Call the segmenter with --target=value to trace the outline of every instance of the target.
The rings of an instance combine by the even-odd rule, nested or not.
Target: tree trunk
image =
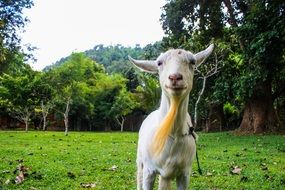
[[[25,109],[25,113],[23,117],[23,120],[25,124],[25,131],[28,132],[28,127],[29,121],[31,114],[29,110],[27,109]]]
[[[44,105],[43,101],[41,101],[42,116],[43,118],[43,131],[47,130],[46,129],[47,121],[46,123],[47,119],[48,113],[49,108],[48,105]]]
[[[64,114],[64,118],[65,130],[65,136],[69,135],[68,134],[68,127],[69,129],[68,123],[69,125],[68,120],[68,114]]]
[[[240,126],[236,131],[237,134],[259,134],[264,133],[277,132],[278,131],[279,123],[273,104],[273,102],[271,90],[271,83],[267,81],[266,81],[257,85],[254,90],[252,95],[248,100],[245,105],[242,122],[241,122]]]
[[[122,133],[124,130],[124,125],[125,119],[122,115],[121,118],[121,122],[117,116],[116,119],[117,123],[120,125],[120,129]]]
[[[69,115],[70,107],[71,99],[68,99],[66,103],[66,109],[64,115],[63,113],[64,117],[65,129],[65,136],[69,135],[68,134],[69,124]]]
[[[47,117],[44,113],[43,116],[43,131],[47,130],[46,129],[46,119]]]
[[[197,99],[195,103],[194,114],[194,128],[196,128],[197,124],[197,111],[198,105],[200,101],[202,95],[203,95],[205,88],[206,84],[207,76],[204,76],[203,79],[203,85],[201,91],[200,91]]]
[[[28,120],[25,120],[25,132],[28,132]]]

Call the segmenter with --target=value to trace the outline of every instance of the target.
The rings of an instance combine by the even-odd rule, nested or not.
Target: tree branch
[[[203,83],[201,91],[200,91],[197,99],[195,103],[194,114],[194,127],[196,127],[197,123],[197,108],[201,98],[205,90],[207,78],[208,78],[214,75],[219,72],[220,67],[218,67],[218,62],[219,64],[218,58],[216,52],[215,54],[215,66],[208,71],[204,74],[197,68],[196,67],[196,71],[202,76],[198,77],[198,79],[203,79]]]

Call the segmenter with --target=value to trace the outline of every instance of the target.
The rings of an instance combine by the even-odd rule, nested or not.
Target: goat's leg
[[[148,169],[144,166],[143,169],[143,190],[152,190],[154,185],[156,175],[155,172]]]
[[[186,190],[188,186],[189,182],[189,173],[185,174],[183,174],[179,176],[176,177],[176,180],[177,190]]]
[[[137,190],[143,190],[142,183],[143,185],[143,163],[139,162],[137,164]]]
[[[171,180],[166,178],[164,178],[160,176],[159,177],[159,188],[157,189],[162,190],[171,190]]]

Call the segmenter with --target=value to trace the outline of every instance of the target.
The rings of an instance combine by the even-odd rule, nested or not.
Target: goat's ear
[[[156,73],[158,72],[158,68],[156,62],[157,61],[141,60],[136,60],[129,56],[128,55],[129,60],[136,66],[142,70],[146,72],[152,73]]]
[[[214,48],[214,46],[212,43],[208,48],[194,55],[196,59],[196,63],[195,66],[196,68],[200,66],[212,52]]]

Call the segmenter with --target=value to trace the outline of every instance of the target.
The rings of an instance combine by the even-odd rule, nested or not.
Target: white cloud
[[[145,45],[162,39],[163,33],[159,20],[161,13],[161,7],[165,4],[165,0],[103,0],[34,0],[35,6],[25,11],[25,15],[32,21],[26,27],[26,32],[22,34],[23,40],[23,44],[28,43],[39,48],[35,54],[38,61],[32,65],[35,69],[39,70],[53,63],[63,57],[67,56],[74,51],[83,51],[92,48],[97,44],[103,44],[107,45],[114,44],[121,44],[127,46],[133,46],[137,44]]]

